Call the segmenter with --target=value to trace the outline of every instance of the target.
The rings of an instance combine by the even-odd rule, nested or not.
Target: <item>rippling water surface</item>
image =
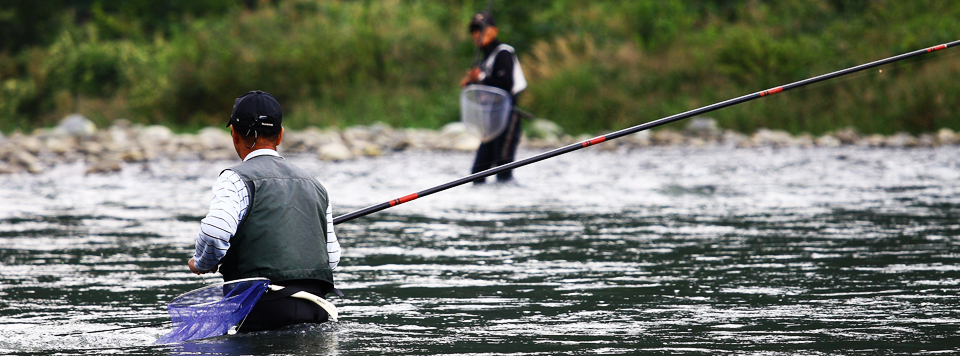
[[[153,346],[153,341],[167,331],[166,320],[165,304],[177,295],[219,280],[216,276],[195,277],[186,267],[200,219],[205,215],[217,173],[235,162],[169,161],[129,165],[116,175],[84,175],[82,164],[65,164],[40,175],[0,176],[0,354],[82,355],[110,353],[156,355],[179,354],[377,355],[382,354],[458,355],[725,354],[946,354],[959,351],[960,215],[960,148],[874,149],[848,147],[804,149],[653,148],[633,151],[584,150],[518,169],[518,185],[461,186],[337,226],[345,254],[335,276],[346,297],[333,300],[341,310],[341,322],[211,339],[174,346]],[[287,157],[317,176],[331,192],[336,216],[465,176],[473,155],[443,152],[405,152],[341,163],[318,162],[310,157]]]

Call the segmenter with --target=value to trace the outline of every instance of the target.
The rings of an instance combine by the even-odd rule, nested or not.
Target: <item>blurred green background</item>
[[[235,97],[255,88],[273,93],[284,106],[286,127],[359,125],[381,121],[396,127],[436,128],[459,119],[458,81],[472,61],[474,51],[466,29],[471,13],[486,7],[487,1],[421,0],[314,0],[166,0],[5,0],[0,3],[0,130],[6,132],[52,126],[69,113],[81,113],[103,127],[122,117],[134,123],[163,124],[182,132],[224,123]],[[667,1],[493,0],[502,40],[516,47],[530,86],[518,99],[521,107],[560,124],[569,133],[598,133],[627,127],[712,103],[890,56],[955,40],[960,36],[960,2],[923,0]],[[960,52],[949,50],[714,112],[720,126],[748,133],[761,127],[819,134],[849,125],[865,133],[931,132],[943,127],[959,130]]]

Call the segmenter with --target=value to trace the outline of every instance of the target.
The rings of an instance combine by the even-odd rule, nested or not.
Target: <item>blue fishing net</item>
[[[232,281],[209,286],[191,291],[176,298],[168,305],[168,310],[173,326],[173,330],[157,340],[155,344],[168,344],[223,335],[243,320],[267,289],[269,285],[269,280],[265,278],[251,278]]]

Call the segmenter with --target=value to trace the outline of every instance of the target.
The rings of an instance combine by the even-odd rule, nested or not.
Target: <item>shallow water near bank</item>
[[[88,355],[109,353],[155,355],[180,354],[370,355],[389,354],[451,355],[662,354],[938,354],[958,351],[960,254],[957,236],[960,229],[960,147],[910,149],[826,148],[757,149],[661,147],[628,151],[583,150],[518,169],[518,184],[457,187],[337,226],[345,254],[335,276],[347,296],[333,299],[343,319],[339,322],[154,347],[167,326],[135,327],[167,321],[165,304],[181,293],[218,281],[218,276],[194,276],[185,267],[217,173],[236,162],[164,161],[128,165],[115,175],[85,175],[83,164],[63,164],[38,175],[0,175],[0,354]],[[287,158],[316,175],[330,191],[336,216],[466,176],[472,157],[470,153],[402,152],[332,164],[301,155]],[[123,331],[71,334],[132,326]]]

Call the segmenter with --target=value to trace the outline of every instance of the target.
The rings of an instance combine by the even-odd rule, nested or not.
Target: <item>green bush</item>
[[[380,121],[394,126],[436,128],[459,118],[457,83],[475,56],[465,25],[473,11],[485,8],[487,1],[381,1],[313,0],[170,2],[135,0],[121,2],[60,0],[56,6],[19,2],[0,3],[0,33],[11,37],[0,45],[0,131],[50,126],[69,113],[81,112],[103,126],[118,118],[144,123],[162,123],[183,131],[223,123],[236,96],[257,88],[271,92],[283,103],[289,127],[368,124]],[[502,39],[516,47],[530,86],[518,99],[521,106],[562,126],[568,133],[595,133],[616,130],[717,102],[893,55],[954,40],[960,29],[958,4],[934,0],[900,1],[809,0],[780,2],[738,1],[662,1],[588,2],[573,0],[493,1]],[[762,127],[817,134],[850,125],[866,133],[925,132],[944,127],[959,129],[957,94],[955,49],[873,70],[710,113],[724,127],[749,132]],[[7,25],[33,29],[28,34]]]

